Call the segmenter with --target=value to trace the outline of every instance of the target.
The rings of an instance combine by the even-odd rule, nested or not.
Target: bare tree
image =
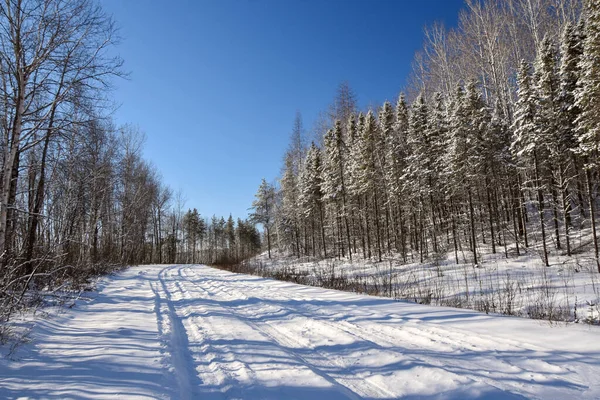
[[[68,103],[73,102],[83,94],[98,98],[100,91],[108,86],[110,77],[120,73],[121,60],[109,58],[106,51],[114,42],[115,29],[111,18],[104,14],[98,5],[88,0],[69,1],[65,0],[5,0],[0,7],[0,64],[2,68],[2,94],[6,122],[4,154],[0,192],[0,253],[10,252],[10,239],[13,234],[9,216],[14,214],[14,195],[18,177],[14,171],[18,169],[22,152],[41,143],[43,147],[40,172],[34,209],[38,211],[31,220],[30,235],[34,242],[39,211],[43,202],[45,179],[45,164],[50,140],[61,127],[71,122],[63,111]]]

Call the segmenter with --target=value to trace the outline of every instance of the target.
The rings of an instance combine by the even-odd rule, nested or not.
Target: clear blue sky
[[[115,113],[116,122],[136,124],[147,136],[145,155],[160,171],[166,183],[175,190],[182,189],[187,199],[186,207],[196,207],[202,215],[245,217],[262,178],[273,182],[279,173],[296,111],[301,111],[306,129],[311,129],[319,112],[325,110],[332,101],[339,83],[347,80],[356,94],[360,106],[394,100],[405,84],[415,51],[421,48],[424,25],[440,20],[447,26],[455,26],[463,0],[175,0],[169,1],[129,0],[101,0],[101,6],[117,20],[123,40],[117,50],[131,74],[130,80],[116,81],[115,100],[121,106]]]

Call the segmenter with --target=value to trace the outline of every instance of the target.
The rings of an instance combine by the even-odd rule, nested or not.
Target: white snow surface
[[[527,319],[486,315],[468,310],[427,306],[300,285],[229,272],[198,265],[135,266],[104,280],[97,295],[90,302],[79,301],[74,308],[49,318],[36,318],[27,344],[21,345],[11,359],[0,359],[0,399],[50,398],[257,399],[492,399],[599,399],[600,395],[600,328],[574,324],[555,325]]]

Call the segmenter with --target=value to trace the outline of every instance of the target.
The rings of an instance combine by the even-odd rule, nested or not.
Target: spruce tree
[[[584,160],[588,202],[591,223],[595,257],[598,270],[600,272],[599,248],[596,230],[594,207],[595,201],[592,178],[593,174],[597,172],[600,161],[600,27],[600,0],[585,0],[584,5],[584,11],[586,19],[584,35],[583,54],[580,61],[581,75],[579,89],[576,94],[576,104],[581,112],[576,121],[577,125],[578,152]]]
[[[378,260],[382,261],[382,246],[379,208],[381,183],[378,166],[379,142],[378,124],[372,110],[370,110],[365,117],[362,135],[361,163],[362,167],[361,174],[361,181],[365,195],[367,215],[371,216],[375,223],[375,237],[377,246]],[[372,208],[368,207],[370,203]]]
[[[230,214],[227,220],[225,228],[225,235],[227,239],[228,244],[227,246],[229,254],[228,256],[230,263],[234,259],[233,255],[236,247],[235,234],[235,223],[231,214]],[[236,259],[237,262],[237,256]]]
[[[404,209],[404,195],[402,189],[402,178],[406,165],[406,133],[408,129],[408,109],[403,95],[401,94],[397,102],[395,113],[391,118],[392,123],[391,127],[382,127],[384,134],[387,167],[385,171],[385,180],[389,197],[388,206],[391,215],[394,228],[394,234],[396,241],[396,250],[401,252],[404,260],[406,260]]]
[[[383,145],[382,147],[385,152],[386,167],[383,172],[386,189],[389,197],[388,201],[393,201],[397,193],[395,189],[396,177],[394,173],[396,169],[398,146],[399,148],[398,138],[394,126],[394,115],[392,107],[390,103],[386,101],[383,106],[380,113],[379,119],[381,134]]]
[[[299,205],[304,217],[311,222],[312,238],[312,246],[313,256],[316,256],[316,231],[315,222],[319,222],[321,237],[321,248],[323,252],[323,256],[327,257],[325,238],[324,213],[322,201],[323,197],[322,186],[322,159],[321,152],[317,146],[313,142],[308,150],[305,163],[300,175],[300,179],[299,186],[300,190],[299,197]]]
[[[508,224],[512,220],[513,231],[517,256],[520,252],[518,237],[519,233],[517,224],[518,216],[511,191],[514,174],[514,163],[510,153],[510,135],[507,123],[507,119],[504,108],[500,99],[496,99],[489,124],[487,139],[490,141],[490,153],[487,157],[489,166],[486,175],[486,185],[487,193],[493,193],[494,204],[494,208],[488,212],[493,213],[496,223],[501,223],[502,233],[502,243],[504,246],[505,257],[508,258],[507,235],[510,230]],[[492,223],[492,216],[490,213],[490,226]],[[491,201],[488,196],[488,204]],[[510,216],[512,211],[512,218]]]
[[[576,102],[575,96],[578,89],[581,72],[580,63],[583,50],[583,39],[582,32],[583,26],[575,26],[571,24],[567,24],[561,37],[559,76],[560,80],[559,103],[560,110],[559,151],[562,156],[561,172],[564,176],[561,197],[563,208],[566,232],[571,226],[571,219],[570,214],[572,201],[576,200],[580,203],[579,214],[585,217],[582,183],[580,178],[582,170],[581,158],[577,153],[576,121],[580,113],[580,109]],[[570,256],[570,245],[567,241],[567,251]],[[567,235],[566,241],[570,240]]]
[[[403,190],[403,187],[406,173],[408,152],[407,145],[407,140],[409,128],[409,109],[404,94],[400,94],[396,105],[395,116],[395,124],[394,128],[395,132],[396,144],[393,150],[396,155],[392,157],[395,161],[394,168],[394,174],[396,178],[396,182],[393,188],[395,193],[397,193],[397,206],[399,229],[400,243],[403,259],[406,263],[407,252],[406,245],[407,228],[406,230],[406,217],[408,213],[405,209],[407,206],[406,201],[407,197]]]
[[[387,100],[380,109],[378,123],[378,131],[376,144],[377,178],[380,185],[381,201],[381,214],[384,218],[385,245],[388,254],[391,254],[392,246],[393,226],[392,205],[394,201],[392,192],[391,183],[389,179],[389,171],[393,169],[394,160],[389,152],[388,146],[391,137],[395,136],[394,125],[394,111],[392,106]]]
[[[370,258],[371,253],[368,230],[368,221],[366,213],[365,200],[365,187],[363,184],[363,175],[362,171],[364,167],[363,154],[363,146],[364,115],[360,112],[355,123],[352,117],[349,122],[348,134],[350,149],[350,153],[348,165],[348,187],[350,195],[354,202],[356,209],[357,224],[360,230],[361,243],[363,252],[363,258]]]
[[[575,122],[581,111],[575,101],[575,97],[579,84],[580,75],[581,75],[580,63],[583,50],[582,43],[582,38],[578,29],[569,23],[565,28],[561,37],[559,74],[560,84],[559,96],[561,117],[560,117],[562,141],[570,148],[574,148],[576,144],[575,131]]]
[[[461,202],[466,196],[467,189],[469,189],[468,174],[468,162],[469,152],[467,146],[467,136],[468,130],[465,126],[468,121],[468,116],[466,108],[465,93],[460,83],[456,88],[449,105],[450,111],[450,115],[448,123],[449,129],[449,144],[446,162],[446,172],[448,192],[448,199],[450,204],[451,224],[456,264],[459,262],[458,255],[460,244],[458,231],[461,218]],[[475,264],[477,263],[477,256],[475,242],[473,238],[474,229],[472,229],[472,235],[470,240]],[[469,220],[473,221],[473,217]]]
[[[345,179],[347,199],[347,211],[350,217],[350,222],[352,226],[352,235],[353,249],[356,254],[357,249],[356,238],[359,234],[357,231],[361,224],[360,219],[357,220],[357,215],[360,211],[359,206],[359,197],[354,190],[356,186],[354,182],[354,178],[356,174],[357,165],[356,161],[358,133],[358,129],[355,115],[351,114],[348,119],[346,127],[346,136],[345,151],[347,155],[344,165]],[[366,250],[363,242],[363,254]]]
[[[430,159],[429,128],[429,111],[423,95],[419,96],[412,105],[410,114],[407,144],[408,152],[405,185],[404,190],[407,192],[412,209],[413,229],[414,233],[413,238],[413,248],[419,250],[420,258],[422,263],[426,255],[427,238],[425,233],[426,205],[426,201],[427,195],[430,189],[429,185],[430,181]]]
[[[265,234],[268,246],[268,257],[271,258],[271,229],[274,218],[275,204],[275,188],[263,178],[256,194],[255,195],[255,199],[252,204],[252,209],[253,211],[250,216],[251,222],[262,224],[265,229]],[[214,236],[218,236],[217,232]]]
[[[474,210],[476,206],[473,198],[477,196],[480,200],[479,204],[486,203],[487,207],[490,234],[491,238],[492,252],[496,252],[495,244],[496,236],[491,200],[491,187],[487,183],[491,168],[492,161],[495,153],[494,140],[490,135],[490,115],[488,107],[483,99],[483,95],[476,80],[472,79],[467,82],[464,99],[465,103],[464,107],[467,117],[465,127],[467,133],[466,137],[467,163],[466,177],[468,184],[468,193],[471,224],[471,229],[474,230]],[[482,243],[486,244],[484,221],[482,216],[481,223]],[[483,201],[482,188],[484,189],[487,201]],[[484,213],[482,208],[480,215]]]
[[[545,265],[549,267],[547,250],[544,217],[544,202],[542,176],[542,167],[547,141],[539,133],[537,124],[536,105],[535,93],[532,86],[530,70],[530,65],[523,60],[519,69],[518,80],[518,100],[515,107],[515,113],[513,127],[514,136],[511,147],[515,155],[520,161],[521,169],[525,172],[529,171],[533,174],[532,181],[532,185],[537,194],[538,212],[541,230],[543,252],[542,259]]]
[[[349,258],[352,260],[352,251],[350,245],[350,227],[348,215],[348,202],[347,177],[348,149],[344,141],[344,134],[341,121],[337,120],[334,127],[333,133],[336,155],[335,159],[338,170],[339,195],[339,201],[341,201],[341,206],[340,213],[344,223]]]
[[[543,163],[546,167],[546,173],[551,184],[549,185],[553,201],[554,226],[557,250],[561,248],[561,243],[559,231],[558,214],[559,206],[558,193],[566,193],[566,169],[568,160],[564,157],[570,150],[567,143],[565,143],[561,126],[560,81],[558,73],[558,55],[553,43],[546,37],[542,42],[535,65],[535,82],[536,116],[536,128],[537,134],[545,143],[543,156],[548,155],[547,162]]]
[[[341,124],[336,120],[335,129],[328,130],[324,138],[322,181],[323,202],[328,206],[332,230],[337,231],[339,237],[342,230],[341,223],[343,208],[342,198],[345,190],[343,182],[343,167],[341,143]],[[345,257],[345,248],[342,240],[338,240],[341,245],[341,255]]]
[[[441,251],[438,247],[437,233],[442,223],[442,212],[441,202],[444,199],[446,190],[444,178],[444,172],[446,169],[445,160],[445,156],[448,146],[448,114],[445,100],[443,96],[440,92],[436,92],[433,97],[433,101],[430,113],[430,123],[428,131],[428,140],[430,148],[429,166],[430,172],[428,179],[429,181],[429,194],[430,210],[433,228],[434,251]]]
[[[288,152],[285,157],[283,173],[280,182],[281,204],[280,211],[277,216],[280,221],[283,237],[284,246],[294,248],[293,252],[296,256],[300,257],[300,234],[299,230],[300,220],[298,213],[298,177],[295,172],[294,160],[292,154]]]

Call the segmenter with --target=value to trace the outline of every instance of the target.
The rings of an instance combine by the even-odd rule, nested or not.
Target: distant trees
[[[252,209],[253,211],[250,216],[250,222],[262,224],[266,233],[268,255],[271,259],[271,233],[272,223],[274,222],[275,204],[275,189],[272,185],[268,184],[264,178],[255,196],[255,200],[252,204]]]
[[[196,247],[199,241],[200,243],[200,247],[206,233],[206,227],[205,222],[201,217],[195,208],[192,210],[188,210],[187,214],[184,214],[182,222],[183,226],[184,235],[186,239],[187,248],[190,250],[188,254],[192,256],[190,260],[188,256],[187,262],[196,263],[196,258],[197,254]]]
[[[195,208],[187,211],[182,218],[182,235],[184,240],[180,242],[175,241],[176,252],[180,257],[180,262],[191,263],[220,264],[230,264],[237,263],[249,257],[253,256],[260,251],[261,245],[260,235],[253,222],[238,220],[236,224],[231,214],[227,220],[222,217],[212,216],[210,220],[203,218]]]
[[[438,25],[428,28],[423,52],[416,56],[408,96],[401,95],[393,108],[390,102],[358,113],[354,96],[347,83],[342,84],[329,113],[330,123],[307,151],[287,151],[270,222],[283,228],[275,232],[281,250],[298,256],[351,258],[361,253],[363,258],[380,260],[390,257],[423,261],[451,252],[458,263],[461,259],[478,265],[482,255],[503,250],[505,256],[535,250],[547,266],[550,251],[572,254],[574,233],[579,232],[579,249],[587,243],[580,238],[588,236],[598,261],[596,218],[598,203],[600,133],[600,5],[596,0],[551,2],[516,0],[501,2],[468,0],[457,28],[449,31]]]

